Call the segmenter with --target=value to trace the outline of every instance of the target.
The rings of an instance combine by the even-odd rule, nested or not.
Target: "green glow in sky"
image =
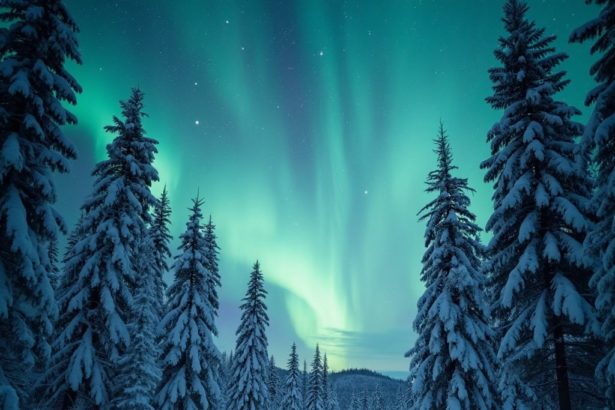
[[[172,230],[176,236],[183,228],[190,199],[199,188],[218,228],[223,285],[219,343],[222,350],[232,349],[239,307],[253,260],[260,259],[270,295],[270,349],[281,364],[295,340],[303,357],[310,355],[315,344],[320,343],[334,369],[350,366],[386,370],[407,370],[407,360],[402,356],[414,341],[411,325],[422,286],[419,280],[424,228],[415,215],[430,198],[423,192],[425,176],[435,163],[432,141],[441,118],[448,130],[459,171],[477,190],[471,207],[483,224],[491,211],[490,187],[483,183],[479,162],[487,157],[486,132],[499,116],[483,100],[491,91],[486,69],[496,63],[491,53],[503,28],[500,19],[502,2],[489,0],[291,1],[237,0],[202,1],[126,0],[116,2],[69,0],[68,5],[81,28],[80,41],[84,64],[73,71],[85,90],[76,109],[81,124],[69,131],[81,150],[72,175],[60,178],[60,207],[73,223],[81,200],[88,193],[93,162],[102,159],[110,137],[103,130],[133,86],[140,86],[146,94],[146,128],[150,136],[160,141],[157,163],[162,179],[155,192],[168,185],[174,210]],[[572,56],[564,65],[573,83],[561,96],[587,113],[581,102],[592,83],[587,73],[591,59],[586,48],[565,43],[570,31],[596,11],[579,0],[530,1],[530,15],[558,37],[558,47]]]

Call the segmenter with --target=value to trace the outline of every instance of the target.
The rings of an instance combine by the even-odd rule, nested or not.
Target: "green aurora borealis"
[[[477,191],[471,207],[483,225],[491,210],[490,187],[483,183],[479,162],[487,157],[486,132],[501,114],[491,110],[483,100],[491,91],[486,69],[495,64],[492,51],[502,30],[500,0],[275,1],[255,0],[135,0],[102,1],[66,0],[81,28],[80,42],[84,64],[71,70],[84,88],[75,110],[80,122],[67,130],[81,152],[71,174],[58,179],[58,207],[71,225],[75,222],[80,204],[90,190],[92,165],[103,157],[110,138],[102,129],[119,110],[117,101],[128,96],[131,87],[138,86],[146,93],[146,131],[160,141],[157,165],[162,181],[154,188],[157,194],[166,183],[174,210],[172,232],[176,237],[183,229],[190,199],[199,189],[216,224],[221,250],[222,279],[219,348],[230,351],[239,317],[239,306],[253,261],[260,259],[269,293],[270,350],[280,365],[285,362],[291,343],[296,340],[302,359],[308,359],[316,342],[328,353],[333,368],[364,367],[384,371],[406,371],[408,362],[403,356],[414,340],[411,325],[422,286],[419,279],[424,227],[415,214],[430,198],[423,192],[425,176],[435,163],[431,144],[441,118],[449,132],[459,176],[466,176]],[[586,47],[566,43],[571,30],[597,12],[579,0],[530,0],[530,16],[558,37],[557,47],[572,57],[563,64],[573,82],[560,96],[586,113],[583,97],[593,84],[587,72],[592,60]]]

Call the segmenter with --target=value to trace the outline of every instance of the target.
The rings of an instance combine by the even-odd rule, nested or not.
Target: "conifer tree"
[[[591,260],[594,272],[590,284],[597,294],[595,305],[599,313],[602,335],[605,340],[607,352],[598,365],[596,371],[599,380],[607,386],[606,396],[610,408],[615,408],[615,311],[613,307],[615,299],[615,222],[615,155],[615,0],[593,0],[586,3],[595,3],[603,6],[597,17],[575,30],[571,36],[571,42],[581,42],[594,40],[591,50],[591,54],[599,54],[599,58],[592,66],[590,71],[598,85],[587,94],[586,105],[595,105],[583,135],[583,142],[586,152],[591,154],[591,160],[596,170],[596,178],[593,195],[592,212],[596,220],[584,243],[586,251]]]
[[[324,409],[326,410],[328,409],[330,388],[329,383],[329,374],[328,362],[326,352],[323,356],[323,360],[322,383],[322,398]]]
[[[436,140],[437,168],[429,173],[426,191],[437,196],[421,210],[421,219],[426,220],[425,241],[427,248],[422,260],[421,278],[427,288],[418,302],[418,310],[413,329],[419,334],[415,345],[407,354],[411,359],[410,369],[415,408],[422,409],[456,408],[461,409],[494,409],[496,405],[495,379],[496,375],[495,355],[491,331],[488,322],[490,313],[483,290],[484,280],[480,269],[482,248],[478,241],[479,228],[475,223],[475,216],[469,210],[470,201],[466,192],[472,192],[465,179],[455,177],[451,174],[457,167],[453,165],[450,146],[442,123]]]
[[[221,281],[218,263],[219,248],[215,233],[215,225],[213,224],[211,214],[209,220],[205,228],[205,236],[207,268],[210,273],[209,278],[210,282],[209,289],[210,293],[209,296],[210,302],[214,309],[214,314],[217,316],[219,305],[217,290],[221,285]]]
[[[49,248],[65,230],[63,219],[53,206],[56,200],[54,172],[68,172],[70,159],[76,158],[75,148],[62,132],[61,126],[77,123],[77,118],[64,107],[64,103],[74,105],[81,87],[65,68],[67,60],[81,63],[76,36],[78,27],[61,0],[39,0],[33,1],[2,0],[0,14],[0,407],[13,410],[25,406],[31,383],[30,373],[45,365],[50,355],[49,337],[58,314],[58,308],[50,281]]]
[[[207,262],[201,210],[204,201],[197,196],[193,201],[185,232],[180,236],[181,242],[173,267],[175,275],[173,283],[167,290],[167,298],[166,313],[160,324],[162,330],[161,357],[163,372],[157,395],[157,402],[160,410],[175,409],[201,409],[220,408],[222,399],[220,386],[221,354],[215,345],[213,338],[216,333],[214,309],[209,300],[209,272],[206,267]]]
[[[355,390],[353,389],[349,406],[349,410],[360,410],[361,406],[360,405],[360,399],[357,394]]]
[[[526,18],[527,6],[522,0],[507,0],[504,6],[504,21],[506,36],[501,37],[495,55],[501,66],[489,70],[494,92],[486,101],[494,108],[504,110],[503,116],[488,133],[488,140],[491,144],[491,156],[480,165],[486,169],[485,181],[494,183],[493,212],[485,227],[493,236],[488,246],[491,294],[494,298],[494,322],[500,335],[498,357],[503,366],[500,376],[501,395],[511,399],[504,408],[522,408],[529,405],[532,391],[545,401],[558,403],[561,409],[571,409],[571,382],[577,395],[589,394],[575,399],[587,404],[595,390],[584,368],[591,362],[591,350],[600,350],[583,340],[584,331],[594,327],[594,311],[588,288],[589,273],[583,260],[582,244],[589,226],[587,216],[588,180],[580,165],[583,161],[575,139],[584,129],[572,119],[580,111],[556,99],[556,94],[568,84],[564,72],[555,70],[567,55],[556,52],[552,45],[554,38]]]
[[[385,410],[385,406],[380,384],[378,384],[375,389],[373,397],[372,396],[371,410]]]
[[[307,363],[305,359],[304,362],[302,376],[302,392],[303,408],[307,410],[308,396],[308,378]]]
[[[409,391],[410,387],[405,384],[399,387],[397,391],[394,408],[392,409],[397,410],[407,410],[410,408]]]
[[[269,410],[274,410],[278,409],[280,400],[280,396],[279,387],[280,382],[277,371],[273,355],[271,355],[269,363],[267,381],[267,385],[269,397]]]
[[[157,201],[153,209],[152,221],[149,231],[149,235],[153,243],[153,253],[154,271],[155,275],[153,279],[155,284],[154,288],[156,300],[158,300],[158,306],[157,308],[159,317],[164,316],[164,295],[166,287],[163,276],[169,271],[168,260],[171,256],[170,247],[170,242],[172,238],[169,230],[171,211],[166,185],[160,197]]]
[[[258,260],[254,265],[251,273],[247,291],[241,306],[242,313],[240,325],[236,333],[237,337],[227,408],[231,410],[265,410],[268,406],[267,372],[268,362],[266,329],[269,324],[265,299],[267,293],[264,287],[264,280]]]
[[[154,398],[155,392],[161,377],[161,370],[159,364],[159,353],[156,341],[156,329],[160,319],[158,311],[159,305],[156,280],[157,274],[155,263],[153,242],[149,236],[145,236],[140,242],[139,249],[138,272],[129,325],[131,342],[125,354],[120,358],[118,376],[115,389],[114,409],[139,410],[153,410],[157,408]]]
[[[335,410],[339,409],[339,405],[336,392],[333,388],[329,375],[329,371],[327,355],[325,353],[323,363],[323,401],[325,410]]]
[[[367,389],[364,389],[360,399],[359,400],[359,408],[362,410],[370,410],[369,396],[368,395]]]
[[[159,178],[153,164],[157,141],[145,137],[141,122],[144,93],[135,89],[129,99],[121,103],[123,119],[113,117],[114,125],[105,128],[118,136],[107,147],[108,159],[97,164],[94,171],[95,180],[93,192],[84,204],[79,236],[67,254],[64,270],[71,282],[64,282],[60,300],[60,329],[55,338],[52,364],[46,376],[48,381],[47,402],[59,408],[71,408],[72,403],[85,403],[86,407],[106,407],[110,403],[120,358],[130,344],[128,319],[134,300],[133,295],[138,273],[137,265],[139,241],[146,235],[149,218],[148,208],[156,203],[150,192],[151,183]]]
[[[284,396],[280,407],[285,410],[302,410],[303,408],[300,386],[301,382],[301,376],[299,368],[298,356],[296,350],[296,345],[293,343],[288,363],[288,372],[286,380]]]
[[[323,393],[323,369],[319,347],[317,344],[312,364],[311,371],[309,375],[307,398],[307,410],[324,410]]]

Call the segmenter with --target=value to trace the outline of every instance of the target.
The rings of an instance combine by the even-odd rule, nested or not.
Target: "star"
[[[229,24],[231,22],[228,20],[229,19],[225,20],[225,24]]]
[[[322,49],[319,53],[320,56],[324,56],[324,52]]]
[[[198,82],[195,81],[194,84],[196,86],[198,86]]]
[[[196,126],[197,124],[197,127],[200,123],[200,121],[199,120],[195,120],[194,122]]]
[[[369,192],[366,188],[363,192],[364,195],[368,195],[369,193]]]

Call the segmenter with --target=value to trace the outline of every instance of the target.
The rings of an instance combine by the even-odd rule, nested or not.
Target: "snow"
[[[156,399],[160,409],[175,409],[179,402],[185,409],[200,403],[201,407],[219,408],[222,402],[221,391],[221,355],[213,342],[212,335],[216,333],[214,309],[210,297],[213,293],[209,288],[212,282],[210,278],[212,273],[204,267],[208,262],[206,256],[206,242],[203,231],[201,206],[203,201],[197,198],[193,202],[191,213],[184,232],[181,236],[180,252],[173,266],[175,277],[167,292],[168,301],[166,307],[166,313],[160,324],[159,333],[163,339],[161,343],[163,372]]]

